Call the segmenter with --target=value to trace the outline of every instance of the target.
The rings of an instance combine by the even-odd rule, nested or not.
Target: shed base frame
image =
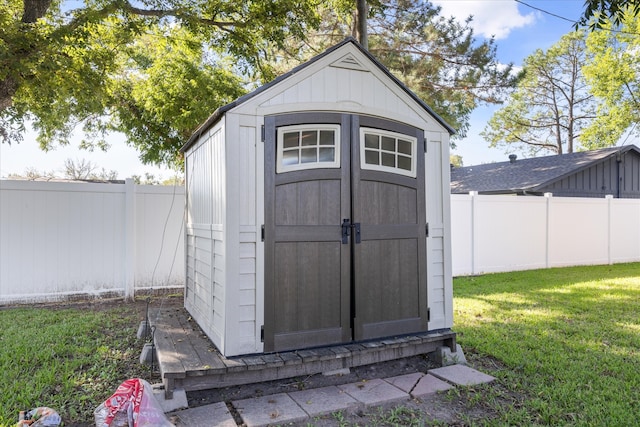
[[[310,375],[431,353],[446,345],[453,353],[457,349],[455,333],[448,329],[326,347],[277,353],[260,354],[227,358],[222,355],[192,319],[184,308],[163,308],[149,316],[151,327],[155,328],[154,341],[157,359],[167,399],[172,399],[174,389],[183,389],[187,391],[205,390]]]

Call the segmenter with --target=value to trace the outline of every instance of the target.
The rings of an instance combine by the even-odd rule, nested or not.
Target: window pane
[[[375,151],[366,150],[365,153],[365,162],[366,164],[379,165],[379,152]]]
[[[382,165],[385,166],[391,167],[395,167],[395,155],[393,154],[383,152],[382,155]]]
[[[297,147],[299,144],[299,132],[291,132],[287,133],[284,133],[283,140],[283,148],[290,148]]]
[[[388,137],[383,135],[382,140],[382,149],[395,152],[396,151],[395,142],[395,138]]]
[[[320,132],[320,145],[335,145],[334,131],[330,131],[324,130]]]
[[[406,170],[411,171],[411,158],[398,155],[398,168]]]
[[[411,142],[403,140],[398,140],[398,150],[396,150],[400,153],[411,155]]]
[[[379,147],[379,138],[377,135],[369,134],[365,134],[365,147],[368,148],[374,148],[378,149]]]
[[[320,148],[319,151],[319,161],[322,162],[333,162],[334,160],[334,152],[335,152],[334,148]]]
[[[312,163],[317,162],[317,151],[315,147],[311,148],[306,148],[301,150],[301,163]]]
[[[285,166],[291,165],[295,165],[299,163],[298,156],[298,150],[292,150],[288,151],[283,151],[282,160],[282,164]]]
[[[317,131],[303,131],[302,134],[302,146],[318,145],[317,144]]]

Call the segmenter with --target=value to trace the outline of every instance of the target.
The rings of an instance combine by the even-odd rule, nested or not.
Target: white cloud
[[[488,38],[494,35],[496,39],[505,39],[513,29],[524,27],[533,24],[537,18],[537,14],[533,12],[525,15],[520,14],[517,2],[506,0],[433,0],[432,3],[442,7],[442,13],[444,17],[454,16],[458,21],[463,22],[469,15],[473,16],[472,26],[476,35]]]

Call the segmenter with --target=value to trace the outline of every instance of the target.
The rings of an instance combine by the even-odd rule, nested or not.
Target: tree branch
[[[246,27],[247,23],[245,22],[238,22],[220,21],[210,18],[205,18],[192,15],[181,9],[142,9],[134,6],[128,2],[124,2],[122,9],[125,11],[138,16],[163,18],[164,17],[173,17],[190,21],[195,21],[203,24],[215,26],[223,29],[231,27]]]

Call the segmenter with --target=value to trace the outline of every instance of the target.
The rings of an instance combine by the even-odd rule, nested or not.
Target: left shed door
[[[351,340],[350,298],[351,266],[350,245],[342,245],[341,219],[350,217],[351,203],[349,168],[339,165],[350,165],[349,134],[349,115],[329,114],[300,114],[265,118],[265,199],[274,201],[268,204],[265,214],[267,229],[265,240],[265,351],[279,351],[335,344]],[[286,164],[288,173],[276,174],[276,165]],[[284,141],[282,147],[276,148],[277,137]],[[276,163],[276,157],[287,160]]]

